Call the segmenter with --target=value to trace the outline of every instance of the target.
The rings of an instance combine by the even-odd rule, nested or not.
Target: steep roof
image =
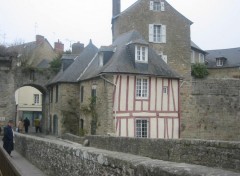
[[[64,71],[61,69],[59,73],[52,79],[48,85],[54,84],[62,82],[74,83],[78,82],[78,79],[79,77],[88,65],[89,63],[97,52],[98,50],[96,46],[90,41],[91,42],[87,45],[79,56],[75,58],[74,62]]]
[[[240,67],[240,47],[236,48],[223,49],[213,50],[208,50],[206,51],[210,54],[206,55],[206,61],[208,62],[207,66],[209,67],[207,68],[223,68],[236,67]],[[225,60],[224,65],[220,67],[218,66],[216,66],[216,59],[218,58],[224,58]]]
[[[82,80],[89,79],[100,75],[106,73],[130,74],[145,75],[152,75],[162,77],[175,78],[179,78],[179,75],[170,69],[169,67],[154,50],[149,47],[148,52],[148,64],[142,63],[135,63],[135,59],[134,55],[135,53],[135,49],[134,44],[138,43],[142,45],[149,45],[138,32],[134,30],[128,32],[123,34],[116,39],[112,45],[108,47],[104,47],[104,50],[111,50],[112,53],[109,57],[109,52],[108,54],[109,58],[105,65],[99,67],[99,59],[97,56],[93,58],[92,62],[84,73],[79,79]]]
[[[191,47],[192,49],[197,50],[205,54],[207,54],[207,52],[203,50],[197,45],[192,41],[191,42]]]
[[[134,8],[136,8],[134,7],[138,5],[136,4],[138,4],[143,0],[138,0],[130,6],[119,14],[117,15],[112,17],[112,21],[113,20],[117,18],[123,14],[129,11]],[[187,18],[174,8],[165,0],[166,3],[177,12],[177,13],[188,21],[191,23],[189,24],[193,24],[194,23]]]

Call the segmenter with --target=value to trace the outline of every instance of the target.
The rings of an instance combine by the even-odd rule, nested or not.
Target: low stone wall
[[[157,175],[166,176],[196,176],[201,175],[210,176],[223,176],[227,175],[236,176],[240,174],[238,173],[211,168],[203,166],[193,165],[181,163],[176,163],[158,160],[154,160],[147,157],[143,157],[134,155],[110,151],[88,147],[84,147],[79,144],[57,140],[53,140],[26,135],[17,133],[15,136],[15,149],[32,163],[44,172],[49,176],[86,176],[109,175],[120,176],[124,175],[133,176]]]
[[[176,162],[182,162],[186,163],[202,165],[210,167],[215,167],[233,170],[240,172],[240,142],[219,141],[203,140],[178,139],[174,140],[158,139],[136,138],[115,137],[103,136],[87,136],[86,139],[88,139],[91,147],[94,147],[108,150],[121,152],[148,157],[161,160]],[[65,135],[66,140],[68,135]],[[67,139],[71,140],[70,138]]]

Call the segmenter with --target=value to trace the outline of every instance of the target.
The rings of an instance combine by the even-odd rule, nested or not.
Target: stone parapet
[[[15,149],[31,162],[38,167],[48,175],[51,176],[64,176],[68,175],[75,176],[86,175],[90,176],[103,175],[111,175],[118,176],[127,175],[131,176],[138,175],[156,175],[173,176],[171,175],[180,176],[190,176],[199,175],[212,176],[216,175],[220,176],[229,175],[236,176],[240,174],[238,173],[211,168],[203,166],[180,163],[176,163],[158,160],[154,160],[147,157],[138,156],[130,154],[116,152],[93,148],[91,147],[84,147],[79,144],[42,138],[21,134],[16,134],[15,139],[16,137]]]

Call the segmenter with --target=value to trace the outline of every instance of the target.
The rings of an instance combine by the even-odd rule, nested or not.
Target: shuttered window
[[[157,0],[159,1],[156,0],[154,1],[150,1],[149,9],[153,11],[165,11],[165,3],[163,1]]]
[[[166,43],[166,25],[158,24],[149,24],[149,42],[158,43]]]

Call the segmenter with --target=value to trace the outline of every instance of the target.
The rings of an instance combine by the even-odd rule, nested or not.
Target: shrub
[[[195,64],[193,64],[191,70],[191,75],[195,77],[196,78],[205,78],[209,73],[205,64],[197,63]]]

